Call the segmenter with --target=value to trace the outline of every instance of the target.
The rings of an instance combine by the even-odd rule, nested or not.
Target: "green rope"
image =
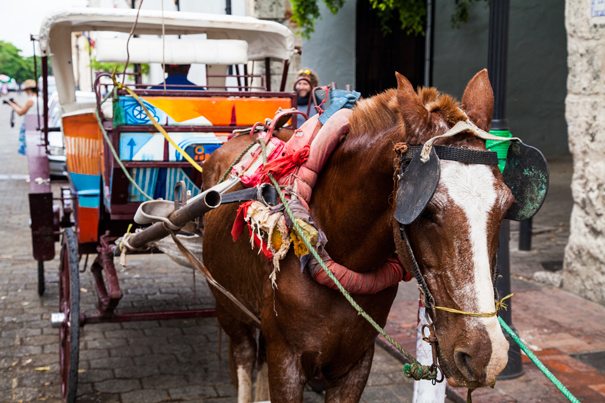
[[[253,142],[246,147],[246,148],[236,159],[225,172],[217,184],[218,184],[224,181],[229,175],[233,168],[243,157],[243,156],[257,143],[253,141]]]
[[[527,346],[523,343],[519,337],[506,323],[499,315],[498,319],[500,324],[513,339],[521,348],[525,353],[533,362],[543,373],[565,396],[568,400],[574,403],[580,403],[579,401],[544,365]]]
[[[298,224],[281,190],[279,185],[271,173],[267,174],[275,188],[285,209],[291,220],[295,229],[306,246],[321,266],[328,276],[334,283],[345,298],[361,316],[369,322],[371,326],[408,359],[411,363],[404,365],[403,371],[406,376],[415,380],[430,379],[437,379],[437,370],[421,364],[397,342],[361,308],[341,284],[331,271],[327,267],[315,249],[311,244]],[[259,139],[259,143],[262,149],[263,163],[267,163],[265,143]]]
[[[574,397],[564,385],[556,378],[521,340],[512,330],[500,316],[498,318],[500,324],[532,361],[555,386],[572,402],[579,403],[578,399]],[[505,141],[500,142],[491,140],[486,140],[486,147],[490,150],[498,152],[499,168],[501,172],[504,171],[508,148],[511,142]],[[512,137],[511,131],[505,131],[491,130],[490,133],[501,137],[508,138]],[[471,390],[469,390],[467,401],[470,401],[470,396]]]
[[[95,107],[95,115],[97,119],[98,124],[102,132],[106,142],[110,149],[115,159],[118,163],[127,178],[138,191],[145,197],[149,200],[154,200],[150,196],[145,193],[134,180],[131,176],[119,157],[110,140],[106,131],[103,126],[101,119],[99,115],[99,109]],[[100,106],[108,99],[112,92],[109,92],[104,98],[101,102]]]

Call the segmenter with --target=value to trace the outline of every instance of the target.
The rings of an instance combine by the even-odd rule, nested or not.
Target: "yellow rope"
[[[114,84],[120,89],[124,89],[136,100],[137,100],[150,120],[154,126],[179,153],[196,169],[200,172],[202,172],[202,167],[196,163],[193,159],[172,140],[164,129],[154,118],[146,107],[144,103],[137,94],[125,85],[117,82],[113,76]]]
[[[126,235],[127,234],[129,234],[133,225],[134,224],[130,223],[127,229]],[[122,241],[120,243],[119,248],[121,252],[124,249],[122,248],[123,242],[123,238]]]
[[[435,309],[443,310],[448,312],[466,315],[474,317],[482,317],[486,318],[496,316],[500,308],[507,310],[507,305],[503,301],[515,295],[512,293],[503,298],[499,301],[495,299],[496,311],[489,313],[477,313],[462,311],[451,308],[435,306]]]

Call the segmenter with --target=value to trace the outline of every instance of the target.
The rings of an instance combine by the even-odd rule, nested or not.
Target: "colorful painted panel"
[[[79,174],[95,175],[99,175],[101,171],[101,133],[94,113],[90,112],[86,113],[66,116],[62,118],[68,172]]]
[[[143,191],[155,199],[161,198],[165,200],[174,200],[174,187],[178,181],[185,181],[187,190],[191,191],[192,195],[196,195],[200,190],[182,168],[130,168],[129,171],[134,180]],[[146,200],[144,196],[130,183],[129,190],[128,202],[141,202]]]
[[[76,217],[78,229],[78,237],[79,243],[98,242],[98,236],[99,210],[98,208],[91,208],[79,206],[77,210]]]
[[[167,153],[168,157],[167,161],[182,161],[183,157],[171,144],[167,142],[162,134],[158,133],[121,133],[119,151],[120,159],[124,161],[165,161],[165,149],[168,147]],[[200,133],[193,133],[189,132],[181,133],[170,132],[169,137],[191,156],[196,161],[203,161],[215,150],[227,141],[228,134]]]
[[[207,126],[211,125],[218,126],[251,126],[257,122],[264,122],[266,118],[272,118],[278,110],[291,108],[291,98],[248,98],[226,97],[144,97],[143,101],[156,121],[164,125],[194,125]],[[114,107],[114,125],[146,125],[151,123],[140,104],[130,96],[120,96]]]

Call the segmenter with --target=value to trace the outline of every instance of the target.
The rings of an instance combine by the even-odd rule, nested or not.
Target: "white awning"
[[[294,52],[294,35],[286,26],[272,21],[261,20],[251,17],[183,12],[164,12],[163,20],[161,10],[141,10],[134,35],[162,35],[162,19],[166,35],[206,34],[207,39],[214,40],[225,39],[247,41],[247,60],[262,60],[268,58],[290,60]],[[42,23],[39,36],[40,49],[43,56],[50,56],[61,105],[66,106],[75,102],[75,83],[72,62],[71,33],[82,31],[130,32],[135,21],[137,10],[109,8],[72,8],[56,10],[47,15]],[[161,47],[156,51],[161,59]],[[132,53],[133,48],[132,43],[130,47]]]
[[[207,39],[235,39],[248,41],[248,60],[261,60],[268,57],[289,61],[294,51],[294,38],[292,32],[285,26],[272,21],[261,20],[251,17],[171,11],[164,13],[165,35],[181,35],[207,33]],[[71,32],[82,31],[109,31],[129,33],[135,21],[137,11],[132,9],[102,8],[75,8],[56,10],[46,16],[42,23],[39,36],[40,46],[43,55],[49,55],[57,44],[53,39],[52,30],[59,29]],[[143,34],[160,35],[162,31],[162,15],[160,10],[140,10],[137,27],[134,33],[139,35]]]
[[[147,38],[131,38],[128,46],[130,55],[130,63],[153,63],[178,64],[208,64],[231,65],[248,63],[248,42],[240,40],[209,40],[166,38],[164,44],[161,38]],[[95,46],[95,59],[100,62],[124,63],[128,56],[126,50],[127,38],[97,38]],[[164,58],[162,52],[163,46],[165,50]]]

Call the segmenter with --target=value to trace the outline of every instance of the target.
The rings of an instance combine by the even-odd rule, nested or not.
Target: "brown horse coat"
[[[257,348],[253,323],[221,293],[215,292],[219,322],[230,338],[233,361],[239,388],[239,402],[251,401],[251,379],[257,353],[259,358],[259,374],[267,369],[272,402],[302,402],[303,387],[307,381],[321,372],[327,380],[326,401],[354,402],[359,400],[370,370],[376,332],[349,304],[339,292],[315,283],[308,274],[301,273],[299,261],[291,250],[281,264],[281,270],[277,276],[277,289],[272,289],[269,278],[272,267],[264,257],[251,248],[247,232],[236,243],[231,240],[230,230],[236,216],[238,205],[224,205],[207,214],[205,220],[203,260],[215,278],[261,319],[261,338]],[[434,89],[424,89],[417,95],[403,76],[398,75],[399,87],[358,103],[351,118],[351,129],[327,163],[318,179],[310,205],[312,217],[328,238],[327,251],[335,261],[357,272],[366,272],[382,265],[397,249],[409,268],[409,258],[398,237],[393,217],[395,190],[395,144],[405,140],[410,144],[421,144],[429,138],[447,131],[448,127],[466,117],[451,98],[438,95]],[[490,344],[480,351],[480,360],[464,359],[463,366],[472,365],[473,371],[457,371],[454,356],[459,342],[445,343],[450,326],[464,326],[466,339],[478,325],[465,322],[466,318],[442,318],[438,314],[437,320],[447,322],[448,329],[438,327],[438,336],[445,345],[441,359],[449,369],[448,375],[453,383],[484,386],[486,378],[484,374],[492,352]],[[486,71],[482,71],[471,81],[463,99],[467,114],[482,128],[488,130],[493,102]],[[247,136],[232,139],[211,155],[204,167],[204,188],[215,185],[230,164],[251,141]],[[398,288],[394,286],[374,295],[354,296],[355,300],[383,327]],[[421,236],[425,222],[415,223],[411,238],[415,253],[422,256],[421,263],[439,268],[439,259],[452,259],[429,244],[431,239]],[[430,278],[426,280],[439,305],[457,306],[455,302],[436,288],[444,287],[441,280],[433,281],[434,274],[426,273]],[[487,233],[491,256],[495,253],[500,218],[494,214]],[[460,141],[449,139],[444,142],[485,149],[482,142],[467,135]],[[257,385],[257,399],[266,399],[266,388]],[[465,222],[459,221],[447,224],[464,228]],[[448,236],[447,232],[438,232],[430,237]],[[479,328],[478,338],[486,337]],[[436,246],[441,239],[433,239]]]

